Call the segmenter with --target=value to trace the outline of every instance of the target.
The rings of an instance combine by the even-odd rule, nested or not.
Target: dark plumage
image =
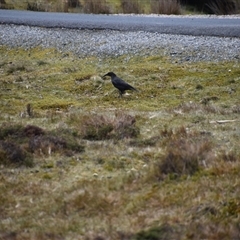
[[[137,91],[137,89],[136,89],[126,82],[120,78],[114,73],[112,72],[108,72],[108,73],[103,76],[103,77],[108,76],[112,77],[111,78],[111,81],[115,88],[117,88],[119,91],[121,97],[123,93],[124,94],[126,90],[132,90]]]

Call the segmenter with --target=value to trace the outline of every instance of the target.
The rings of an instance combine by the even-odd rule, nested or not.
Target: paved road
[[[240,18],[233,17],[235,18],[201,17],[198,18],[194,17],[175,17],[155,16],[147,15],[149,16],[131,15],[103,15],[83,14],[61,13],[34,12],[28,11],[6,10],[0,10],[0,24],[13,24],[35,26],[54,28],[54,27],[84,29],[108,29],[124,31],[145,31],[163,33],[202,36],[236,37],[240,37]]]

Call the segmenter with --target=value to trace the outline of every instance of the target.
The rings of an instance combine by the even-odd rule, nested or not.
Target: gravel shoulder
[[[72,52],[80,57],[93,56],[103,58],[111,56],[115,57],[127,54],[134,55],[152,55],[163,54],[169,57],[174,61],[186,62],[207,61],[219,61],[240,60],[240,38],[231,38],[200,36],[192,36],[165,34],[137,31],[133,32],[106,30],[83,30],[56,28],[44,28],[19,25],[8,25],[2,24],[0,27],[0,45],[11,47],[20,47],[26,49],[37,47],[48,48],[55,48],[62,52]]]

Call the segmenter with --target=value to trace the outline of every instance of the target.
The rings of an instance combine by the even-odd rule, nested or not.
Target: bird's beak
[[[109,75],[105,74],[105,75],[101,77],[103,78],[107,76]]]

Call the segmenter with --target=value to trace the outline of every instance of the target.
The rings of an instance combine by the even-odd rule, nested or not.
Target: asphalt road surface
[[[54,28],[89,29],[107,29],[123,31],[142,31],[184,35],[205,36],[234,37],[240,37],[240,17],[203,17],[166,16],[148,15],[105,15],[83,14],[61,13],[37,12],[10,10],[0,10],[0,24],[12,24]]]

